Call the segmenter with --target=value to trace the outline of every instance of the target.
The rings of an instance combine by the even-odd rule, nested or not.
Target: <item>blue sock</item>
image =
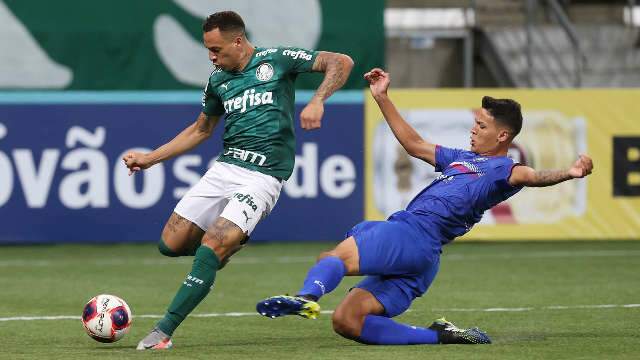
[[[418,327],[409,326],[404,324],[398,323],[389,318],[375,315],[366,315],[359,339],[359,341],[366,344],[381,345],[401,345],[424,344],[438,344],[438,336],[437,331],[431,329]]]
[[[346,269],[343,263],[338,257],[330,256],[322,259],[309,270],[303,286],[297,294],[300,295],[312,295],[316,300],[335,289],[345,275]]]

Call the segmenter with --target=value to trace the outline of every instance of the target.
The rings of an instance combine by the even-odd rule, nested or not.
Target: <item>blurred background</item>
[[[482,95],[513,98],[522,103],[526,122],[509,155],[534,168],[568,168],[580,152],[592,155],[596,169],[589,179],[569,182],[545,190],[528,189],[486,213],[480,225],[463,238],[471,240],[610,239],[636,239],[640,238],[640,8],[635,1],[555,0],[383,0],[360,1],[316,0],[244,1],[177,0],[96,2],[76,0],[53,2],[30,0],[1,0],[0,11],[0,244],[87,242],[157,242],[164,223],[180,198],[202,175],[221,149],[221,125],[211,140],[192,151],[130,178],[120,159],[130,149],[151,150],[168,141],[199,114],[201,90],[212,68],[201,42],[201,23],[207,15],[227,8],[243,15],[252,44],[263,47],[285,45],[348,53],[357,63],[345,87],[328,101],[322,130],[303,132],[296,121],[298,139],[296,167],[272,215],[259,225],[251,241],[337,241],[358,221],[384,218],[402,207],[436,176],[431,168],[407,156],[394,139],[369,95],[361,75],[373,67],[383,67],[392,74],[392,97],[408,120],[433,143],[466,148],[473,107],[479,107]],[[323,77],[305,73],[297,81],[296,109],[299,113]]]

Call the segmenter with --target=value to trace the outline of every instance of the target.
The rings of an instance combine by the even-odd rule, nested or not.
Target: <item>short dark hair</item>
[[[240,15],[235,12],[231,11],[220,11],[212,14],[208,16],[203,24],[203,32],[208,32],[218,28],[220,32],[236,32],[245,35],[245,25]]]
[[[482,99],[482,108],[486,109],[491,115],[495,119],[502,124],[510,128],[513,132],[513,137],[515,137],[521,130],[523,118],[521,111],[521,107],[519,103],[511,99],[496,99],[489,96],[484,96]]]

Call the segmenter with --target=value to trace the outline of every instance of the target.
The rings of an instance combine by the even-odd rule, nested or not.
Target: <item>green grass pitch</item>
[[[268,296],[296,291],[317,254],[331,247],[331,243],[289,244],[285,243],[253,244],[235,256],[226,268],[218,274],[214,290],[193,313],[205,316],[188,318],[174,335],[174,349],[163,353],[137,352],[135,346],[157,320],[153,315],[161,315],[190,268],[191,258],[172,259],[161,256],[152,244],[97,246],[72,245],[17,247],[0,247],[0,358],[13,359],[148,359],[168,358],[183,359],[496,359],[638,359],[640,354],[640,279],[640,241],[614,242],[458,243],[445,247],[440,272],[429,292],[415,301],[410,311],[397,319],[408,324],[425,326],[442,315],[462,327],[478,326],[489,333],[495,343],[487,346],[452,345],[446,346],[367,346],[343,339],[332,332],[329,313],[314,321],[295,317],[268,319],[254,314],[255,302]],[[126,299],[135,316],[130,332],[123,340],[113,344],[98,344],[85,334],[79,319],[84,303],[99,293],[111,293]],[[332,310],[358,278],[347,278],[336,291],[322,299],[323,310]],[[77,319],[43,320],[12,320],[8,317],[78,316]]]

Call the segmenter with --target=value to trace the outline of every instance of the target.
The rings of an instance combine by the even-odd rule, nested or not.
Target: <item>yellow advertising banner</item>
[[[522,131],[515,139],[509,154],[515,160],[539,170],[569,168],[581,152],[590,155],[594,163],[593,174],[584,179],[568,181],[551,187],[539,188],[526,188],[506,201],[485,212],[482,221],[462,238],[475,240],[640,239],[640,90],[548,90],[483,89],[475,90],[390,90],[390,96],[406,120],[428,141],[445,146],[468,149],[470,130],[473,123],[472,108],[480,108],[482,96],[487,95],[498,98],[512,98],[522,105],[524,121]],[[412,198],[438,175],[429,164],[408,156],[393,136],[372,97],[367,93],[365,102],[366,146],[365,216],[367,220],[380,220],[405,207]]]

